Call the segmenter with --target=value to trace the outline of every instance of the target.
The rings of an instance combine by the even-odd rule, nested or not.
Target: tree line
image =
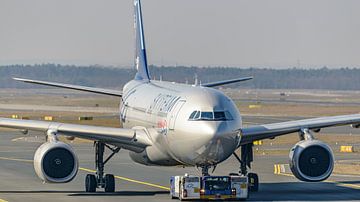
[[[354,68],[346,68],[330,69],[325,67],[318,69],[305,69],[295,68],[283,69],[261,68],[246,68],[224,67],[188,67],[180,66],[174,67],[160,66],[150,66],[150,71],[152,79],[194,84],[196,76],[198,81],[204,83],[241,77],[254,76],[254,79],[246,82],[228,85],[229,88],[277,89],[317,89],[340,90],[360,90],[360,69]],[[96,87],[103,87],[120,88],[127,82],[133,78],[136,72],[134,68],[118,68],[102,66],[79,66],[51,64],[43,64],[39,65],[16,65],[0,66],[0,88],[34,88],[34,85],[25,84],[11,80],[12,77],[22,77],[26,78],[60,82]]]

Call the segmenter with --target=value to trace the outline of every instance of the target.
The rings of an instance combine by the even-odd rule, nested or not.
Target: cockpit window
[[[201,111],[203,112],[197,111],[193,111],[195,112],[192,112],[189,118],[189,120],[193,120],[194,121],[198,120],[211,121],[222,121],[233,120],[233,118],[229,111],[213,111],[215,112],[207,111]]]
[[[189,118],[190,119],[194,119],[195,115],[196,115],[197,111],[193,111],[195,112],[192,112]]]
[[[225,111],[225,116],[227,120],[233,120],[233,118],[230,112],[229,111]]]
[[[195,114],[194,119],[199,119],[200,117],[200,111],[197,111],[196,116]]]
[[[217,120],[226,120],[225,113],[224,111],[217,111],[219,112],[214,112],[214,119]]]
[[[213,118],[213,112],[201,112],[201,119],[204,120],[212,120]]]

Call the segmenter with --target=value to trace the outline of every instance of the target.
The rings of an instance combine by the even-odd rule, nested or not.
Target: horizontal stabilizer
[[[21,81],[27,83],[37,84],[41,85],[57,87],[62,88],[70,89],[75,90],[88,92],[106,95],[121,97],[122,96],[122,92],[121,91],[106,89],[90,87],[76,85],[59,83],[53,82],[42,81],[38,80],[34,80],[19,78],[12,78],[17,81]]]
[[[228,80],[220,81],[209,83],[201,84],[201,86],[206,87],[213,87],[229,84],[234,83],[241,82],[253,79],[253,77],[242,77],[244,78],[240,78]]]

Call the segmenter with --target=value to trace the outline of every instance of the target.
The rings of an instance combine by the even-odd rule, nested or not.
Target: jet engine
[[[46,142],[39,147],[35,153],[34,160],[34,165],[35,171],[39,178],[45,182],[52,183],[64,183],[69,182],[74,179],[77,173],[78,169],[78,159],[76,155],[71,146],[62,142]]]
[[[321,141],[317,140],[305,140],[297,143],[290,151],[289,157],[290,159],[290,168],[293,174],[300,180],[304,181],[313,182],[322,181],[328,178],[331,174],[333,170],[334,166],[334,160],[333,153],[331,149],[328,145]]]

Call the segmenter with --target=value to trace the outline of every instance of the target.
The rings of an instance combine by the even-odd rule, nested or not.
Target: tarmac
[[[44,140],[42,134],[31,132],[26,138],[22,133],[15,131],[0,131],[0,202],[31,201],[84,201],[88,202],[97,201],[177,201],[171,199],[169,195],[169,180],[171,175],[196,174],[201,174],[196,168],[168,167],[149,167],[132,162],[126,150],[122,150],[106,164],[105,171],[116,175],[116,192],[109,194],[101,192],[91,194],[84,192],[85,175],[94,171],[94,150],[93,145],[88,143],[72,144],[79,158],[80,168],[77,176],[72,182],[65,184],[44,184],[35,174],[32,161],[37,147],[41,145]],[[308,183],[299,181],[290,174],[282,173],[274,175],[274,164],[288,163],[288,155],[255,155],[252,171],[259,174],[260,182],[260,191],[255,193],[250,193],[249,201],[350,201],[360,201],[360,176],[348,175],[332,175],[326,182]],[[217,167],[213,175],[226,175],[231,172],[237,172],[239,165],[235,158],[231,157]],[[266,117],[253,116],[245,118],[246,122],[261,123],[279,121]],[[334,157],[338,160],[357,160],[358,155],[348,154],[342,154]],[[335,133],[341,130],[352,131],[349,127],[341,127],[336,129],[326,129],[326,133]]]

